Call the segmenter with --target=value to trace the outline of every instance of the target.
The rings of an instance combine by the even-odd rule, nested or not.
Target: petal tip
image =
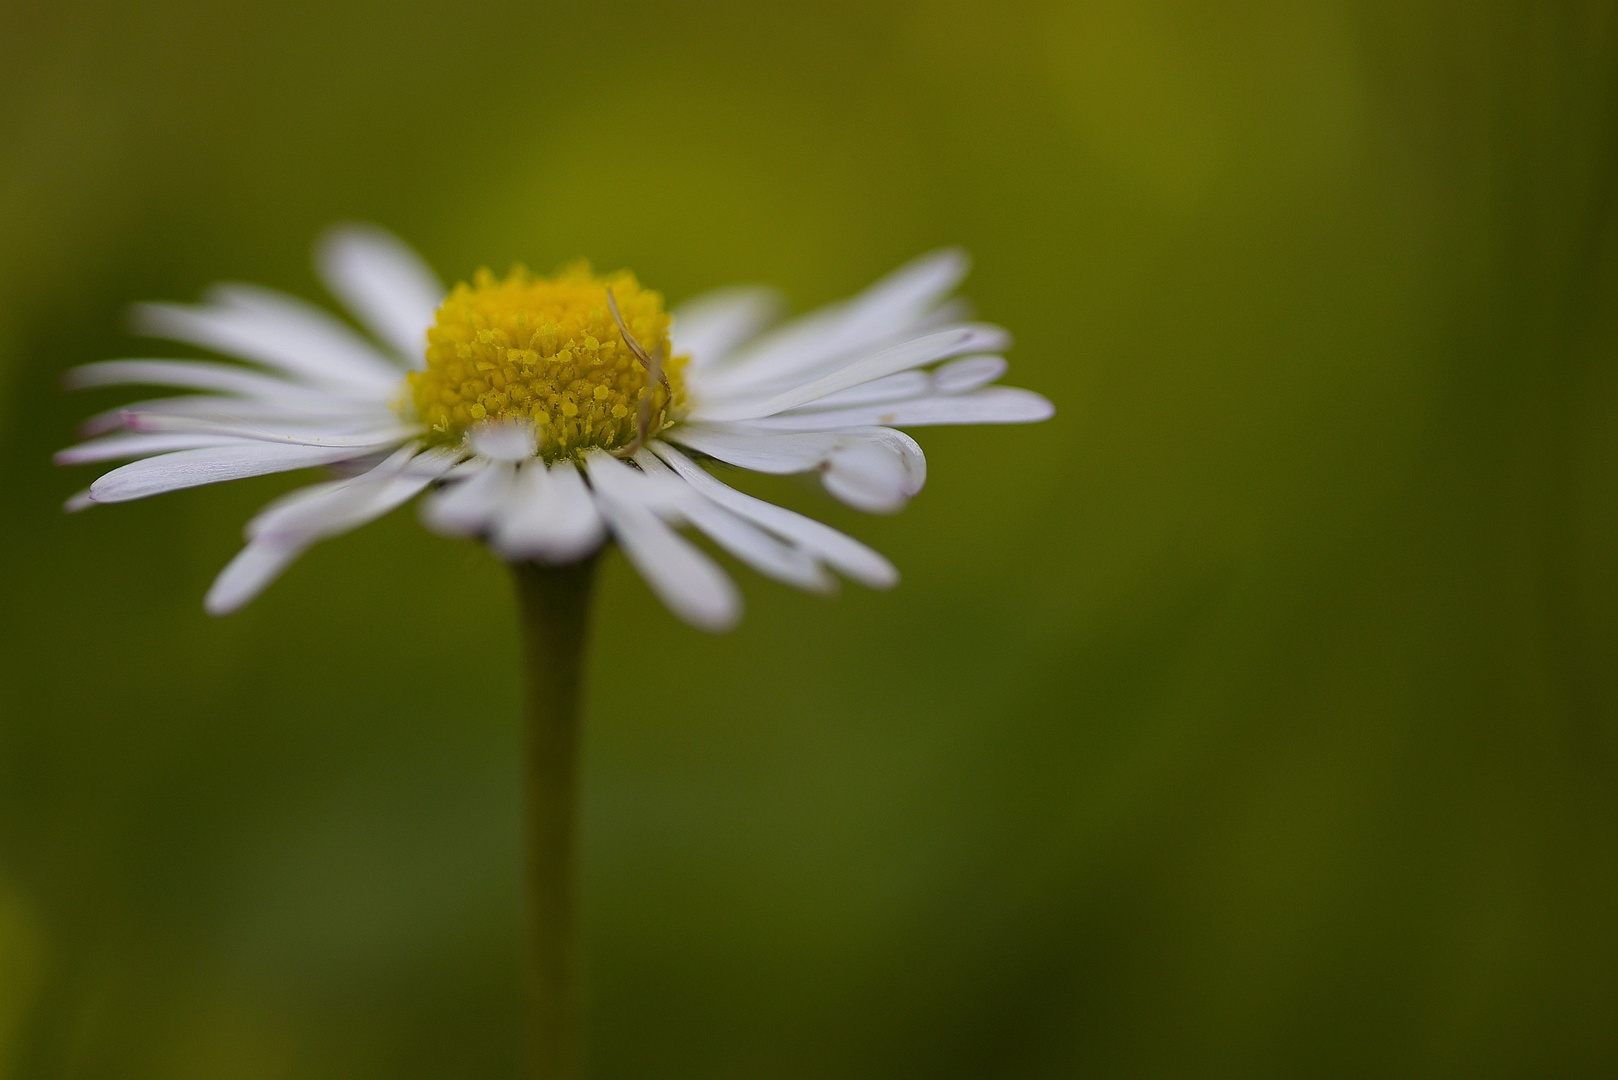
[[[230,570],[229,565],[215,580],[203,600],[203,609],[207,615],[217,618],[233,614],[241,609],[252,599],[252,595],[234,587],[227,576]]]
[[[689,612],[681,613],[681,617],[695,628],[711,634],[721,634],[731,632],[740,624],[742,617],[742,608],[739,602],[727,610],[701,613]]]

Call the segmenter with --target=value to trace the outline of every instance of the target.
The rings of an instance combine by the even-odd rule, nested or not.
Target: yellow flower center
[[[538,431],[540,455],[551,462],[593,447],[612,449],[634,443],[643,396],[650,394],[648,433],[658,432],[685,405],[682,372],[687,358],[670,356],[667,315],[660,293],[643,289],[629,271],[598,277],[582,262],[549,277],[537,278],[519,266],[499,281],[486,269],[474,275],[473,285],[458,284],[443,303],[428,334],[425,370],[409,374],[410,394],[431,442],[459,443],[467,429],[483,421],[531,421]],[[631,351],[607,303],[609,288],[631,337],[660,365],[669,387],[649,382],[646,365]]]

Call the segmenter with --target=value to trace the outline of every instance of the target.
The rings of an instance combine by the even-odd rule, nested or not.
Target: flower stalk
[[[527,1037],[531,1080],[578,1080],[583,1074],[584,1049],[581,980],[582,961],[577,898],[579,860],[577,838],[582,689],[590,600],[597,560],[593,557],[570,565],[515,564],[513,569],[520,611],[525,689],[525,728],[523,802],[527,897]]]

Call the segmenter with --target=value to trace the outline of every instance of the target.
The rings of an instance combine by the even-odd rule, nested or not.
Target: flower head
[[[440,306],[427,336],[425,369],[408,375],[413,404],[430,443],[456,445],[480,423],[531,425],[536,431],[539,455],[548,462],[577,457],[591,448],[611,450],[634,444],[642,403],[648,407],[648,419],[658,430],[685,407],[682,371],[689,357],[667,357],[669,320],[659,293],[643,289],[627,271],[601,279],[582,263],[550,278],[536,279],[521,267],[500,281],[484,270],[475,276],[474,285],[458,284]]]
[[[345,226],[319,246],[317,264],[325,281],[382,347],[316,307],[266,289],[217,285],[200,305],[150,304],[136,308],[136,327],[146,335],[198,345],[238,361],[112,360],[70,372],[71,386],[156,385],[198,392],[135,404],[90,420],[87,441],[56,456],[61,464],[136,459],[107,473],[68,503],[71,510],[254,475],[325,466],[340,474],[275,500],[247,524],[247,545],[218,576],[205,603],[217,615],[245,605],[314,542],[352,530],[427,491],[423,520],[441,534],[482,537],[506,560],[566,563],[588,557],[611,537],[673,612],[702,628],[725,629],[740,615],[739,598],[727,575],[676,530],[688,525],[765,575],[814,591],[833,588],[831,570],[872,587],[891,586],[897,573],[878,553],[814,520],[734,490],[706,471],[707,460],[767,473],[817,472],[830,494],[862,511],[894,512],[920,490],[926,473],[922,451],[900,428],[939,424],[1031,422],[1051,416],[1050,402],[1031,392],[992,385],[1004,372],[1007,334],[996,326],[962,321],[949,296],[965,272],[965,258],[950,250],[921,258],[852,299],[771,328],[777,304],[765,289],[731,289],[700,298],[672,313],[627,271],[599,277],[582,263],[545,278],[518,268],[502,279],[485,272],[447,292],[413,252],[380,229]]]

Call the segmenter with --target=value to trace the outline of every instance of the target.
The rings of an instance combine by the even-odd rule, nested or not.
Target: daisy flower
[[[1037,393],[992,385],[1005,371],[1006,331],[967,320],[950,295],[966,271],[966,258],[952,249],[921,257],[851,299],[774,326],[779,302],[767,289],[737,288],[706,295],[668,314],[662,297],[625,272],[598,276],[582,263],[545,278],[518,267],[502,278],[483,271],[448,292],[409,247],[377,228],[350,226],[333,230],[316,249],[319,275],[371,338],[313,305],[271,290],[242,284],[219,284],[197,305],[154,303],[135,308],[135,328],[144,335],[199,347],[232,360],[123,359],[91,364],[69,372],[71,386],[147,385],[190,391],[130,405],[90,420],[86,441],[56,455],[62,465],[135,459],[107,473],[68,503],[74,509],[269,473],[325,466],[338,475],[276,499],[246,525],[246,547],[219,574],[204,602],[214,615],[240,609],[315,542],[355,529],[424,493],[422,520],[438,533],[482,538],[507,562],[563,565],[587,559],[611,538],[670,609],[699,628],[724,629],[740,616],[736,587],[712,560],[677,530],[688,526],[760,573],[807,590],[830,590],[836,573],[871,587],[891,587],[898,575],[882,555],[819,522],[737,491],[710,474],[712,462],[772,474],[815,472],[830,495],[859,510],[883,513],[899,510],[924,485],[925,456],[904,428],[943,424],[1032,422],[1052,416],[1052,405]]]

